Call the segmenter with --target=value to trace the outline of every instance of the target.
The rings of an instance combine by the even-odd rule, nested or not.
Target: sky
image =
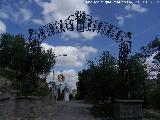
[[[130,3],[126,0],[121,1],[109,0],[111,1],[104,0],[98,1],[90,0],[0,0],[0,33],[4,33],[6,32],[14,35],[19,34],[23,34],[27,41],[29,36],[28,31],[29,28],[37,29],[46,24],[56,20],[65,20],[69,16],[77,11],[84,11],[88,14],[97,19],[107,22],[116,26],[120,28],[124,31],[133,33],[132,40],[132,54],[139,52],[142,45],[147,45],[151,41],[158,35],[160,34],[159,27],[160,29],[160,1],[156,0],[141,0],[137,1],[131,0]],[[111,52],[116,58],[118,55],[118,44],[112,39],[97,33],[93,32],[82,32],[84,33],[76,32],[70,32],[69,31],[50,37],[43,41],[42,46],[46,49],[52,48],[57,56],[56,61],[57,62],[54,68],[55,73],[54,80],[57,80],[57,75],[62,72],[65,76],[65,80],[72,88],[76,88],[77,77],[77,73],[81,70],[87,68],[87,60],[98,58],[101,53],[105,50]],[[51,72],[48,77],[48,81],[53,80],[53,73]],[[67,56],[62,56],[63,54],[67,54]]]

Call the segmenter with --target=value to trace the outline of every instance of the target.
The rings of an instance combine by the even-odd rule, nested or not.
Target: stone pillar
[[[28,115],[29,120],[36,120],[38,116],[38,109],[36,108],[38,108],[37,104],[37,100],[35,96],[35,98],[34,97],[30,99],[29,100],[29,117]]]
[[[41,103],[42,98],[41,97],[31,96],[20,96],[22,97],[17,97],[17,117],[19,120],[23,119],[21,120],[37,120],[39,116],[40,108],[42,106],[40,106],[42,102]]]
[[[143,100],[115,100],[114,103],[114,116],[113,114],[114,120],[142,120],[143,118],[143,113],[142,106]]]
[[[54,103],[54,97],[53,93],[50,93],[49,98],[50,105],[53,105]]]
[[[7,96],[3,97],[0,97],[0,120],[6,120],[8,117],[8,112],[9,106],[8,105],[9,101],[9,97],[5,97]]]
[[[8,106],[9,106],[8,112],[8,116],[7,120],[16,120],[16,99],[17,91],[15,90],[11,90],[10,93]]]

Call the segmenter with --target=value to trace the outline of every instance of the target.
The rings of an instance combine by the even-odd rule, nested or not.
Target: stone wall
[[[41,97],[18,97],[16,100],[16,106],[15,104],[16,108],[16,119],[21,120],[34,120],[38,119],[40,107],[40,103],[42,99]]]
[[[143,100],[115,100],[114,103],[115,101],[114,106],[114,120],[141,120],[143,119],[143,115],[142,106]]]
[[[9,103],[9,97],[1,97],[0,100],[0,120],[5,120],[8,115]]]
[[[25,97],[18,97],[17,98],[16,93],[15,91],[11,91],[10,94],[9,94],[5,96],[0,96],[0,120],[38,120],[38,117],[40,113],[40,109],[42,106],[44,102],[43,102],[44,100],[40,97],[35,97],[31,96]]]

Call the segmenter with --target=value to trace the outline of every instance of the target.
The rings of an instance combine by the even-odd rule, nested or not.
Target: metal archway
[[[127,39],[130,39],[132,33],[128,32],[127,33],[123,31],[119,28],[118,27],[106,22],[100,20],[96,20],[92,18],[93,17],[85,13],[85,11],[77,11],[75,14],[71,15],[65,20],[55,21],[47,24],[35,30],[33,29],[29,29],[29,35],[30,33],[29,40],[35,40],[35,39],[41,42],[46,39],[50,36],[54,36],[54,35],[68,31],[72,31],[83,32],[87,31],[96,32],[106,36],[114,40],[118,43],[120,43]]]
[[[106,22],[99,20],[95,20],[92,16],[85,13],[85,11],[75,11],[77,12],[71,15],[66,19],[64,20],[55,21],[47,24],[35,30],[33,29],[29,29],[29,42],[31,43],[30,46],[29,50],[32,51],[33,54],[37,54],[37,58],[40,51],[39,48],[41,43],[46,39],[51,36],[52,36],[68,31],[72,31],[83,32],[87,31],[94,32],[104,35],[110,38],[119,44],[119,65],[120,73],[123,75],[127,74],[128,76],[129,74],[129,55],[131,52],[131,37],[132,33],[130,32],[125,32],[119,28],[118,27]],[[33,67],[32,71],[35,75],[35,70]],[[129,79],[129,75],[127,78]]]

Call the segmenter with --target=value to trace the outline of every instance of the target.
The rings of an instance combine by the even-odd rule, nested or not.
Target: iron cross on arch
[[[112,39],[117,43],[119,44],[119,66],[122,73],[126,71],[128,71],[128,59],[129,55],[131,52],[131,37],[132,33],[130,32],[125,32],[116,26],[113,25],[104,21],[94,19],[91,15],[86,14],[85,11],[76,11],[75,13],[71,15],[66,19],[64,20],[54,21],[43,26],[35,30],[33,29],[29,29],[29,42],[34,43],[38,43],[35,45],[39,46],[43,41],[44,40],[51,36],[52,36],[68,31],[72,31],[83,32],[87,31],[94,32],[104,35]],[[36,48],[35,51],[36,53]]]

